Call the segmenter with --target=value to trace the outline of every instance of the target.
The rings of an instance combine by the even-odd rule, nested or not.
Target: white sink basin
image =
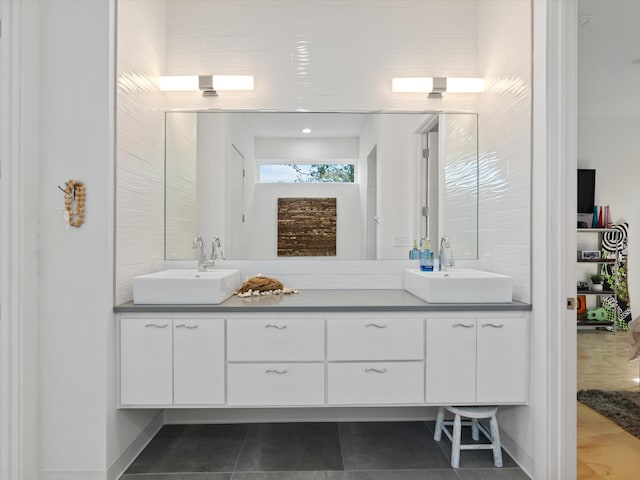
[[[423,272],[417,269],[405,269],[404,284],[405,290],[430,303],[512,303],[512,278],[508,276],[476,270],[466,269],[454,269],[446,271]]]
[[[167,270],[150,274],[134,277],[133,282],[133,299],[135,304],[220,304],[232,295],[241,286],[241,275],[239,270],[214,270],[199,272],[195,270]]]

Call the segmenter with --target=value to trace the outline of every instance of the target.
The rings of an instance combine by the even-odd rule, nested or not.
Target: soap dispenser
[[[418,249],[418,245],[416,240],[415,239],[413,243],[413,247],[410,251],[409,255],[409,259],[414,260],[419,260],[420,258],[420,250]]]
[[[420,253],[420,271],[433,271],[434,267],[434,256],[433,252],[430,248],[430,242],[428,238],[423,238],[421,242],[424,241],[423,247]]]

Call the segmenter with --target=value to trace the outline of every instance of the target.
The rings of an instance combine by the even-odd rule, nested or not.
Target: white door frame
[[[15,293],[17,285],[14,257],[14,247],[17,232],[15,228],[19,218],[16,211],[16,199],[19,184],[14,183],[16,178],[14,157],[19,146],[15,124],[17,115],[16,106],[11,95],[14,91],[14,70],[17,39],[15,37],[13,27],[19,14],[19,8],[12,2],[0,2],[0,18],[2,22],[2,37],[0,41],[0,102],[3,106],[0,113],[0,296],[0,478],[22,478],[21,463],[22,427],[20,409],[21,400],[20,381],[20,318]]]
[[[23,2],[19,0],[0,1],[0,17],[2,21],[2,35],[0,42],[0,140],[0,377],[0,477],[14,480],[35,479],[38,475],[38,310],[38,276],[37,272],[38,187],[39,129],[37,112],[39,107],[38,2]]]
[[[575,296],[576,187],[575,176],[577,163],[577,0],[534,0],[534,69],[532,205],[532,302],[534,306],[534,317],[539,326],[534,329],[534,342],[541,364],[536,366],[533,383],[537,391],[531,393],[536,399],[534,442],[534,476],[535,480],[576,478],[576,342],[575,311],[566,309],[567,298]]]

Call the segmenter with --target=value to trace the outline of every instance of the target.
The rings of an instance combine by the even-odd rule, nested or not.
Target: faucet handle
[[[215,247],[212,247],[215,249],[216,257],[217,258],[221,258],[219,259],[225,260],[224,254],[221,246],[221,242],[219,237],[215,237],[214,240]],[[219,257],[218,254],[218,250],[219,252]]]

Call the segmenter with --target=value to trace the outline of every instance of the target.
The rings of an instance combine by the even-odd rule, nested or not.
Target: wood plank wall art
[[[277,253],[278,257],[325,256],[336,256],[336,238],[337,210],[336,198],[301,198],[278,198],[278,230]]]

